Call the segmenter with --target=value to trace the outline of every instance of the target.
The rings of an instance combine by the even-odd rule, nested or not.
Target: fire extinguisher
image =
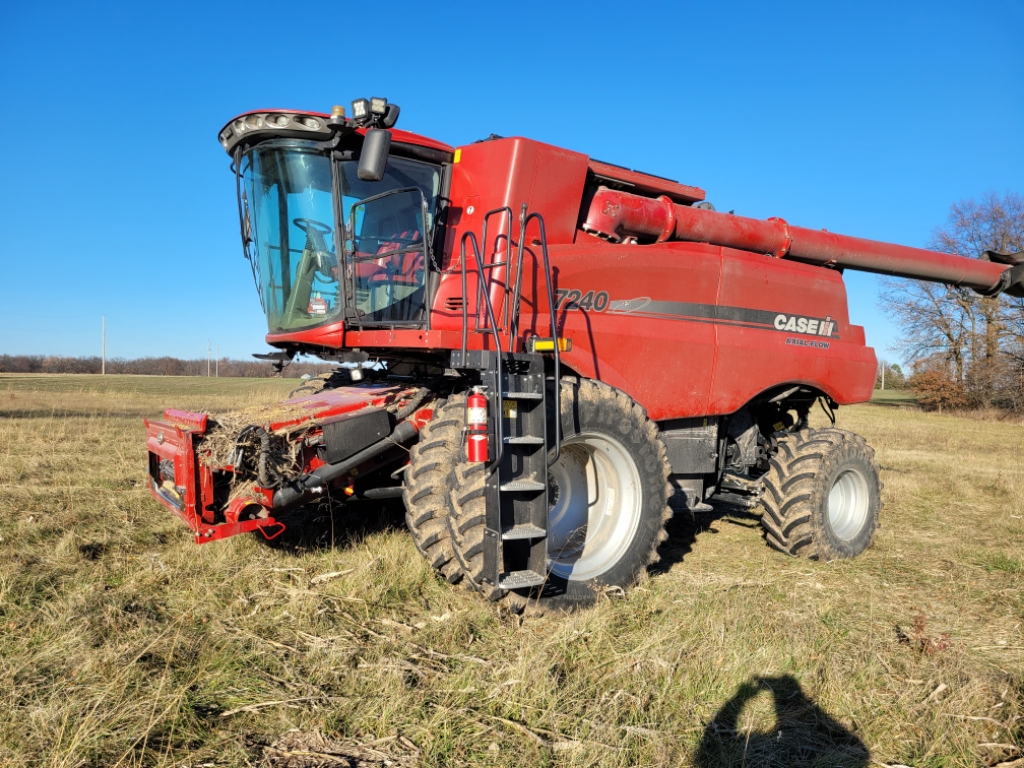
[[[488,407],[487,398],[482,387],[473,387],[467,399],[466,411],[467,457],[469,462],[486,462],[489,454],[489,438],[487,428],[488,417],[487,413]]]

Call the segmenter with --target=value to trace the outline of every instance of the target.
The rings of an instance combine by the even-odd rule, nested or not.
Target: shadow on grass
[[[695,511],[674,507],[675,513],[666,525],[668,537],[658,548],[659,560],[648,567],[648,574],[656,575],[668,572],[675,565],[681,562],[691,551],[698,537],[703,534],[718,534],[716,524],[721,523],[739,525],[750,528],[758,528],[760,524],[760,516],[752,511],[726,504],[715,504],[712,510],[704,511]]]
[[[721,708],[705,729],[694,759],[694,765],[700,768],[722,767],[743,765],[752,768],[824,765],[846,768],[860,768],[870,763],[870,753],[861,740],[806,696],[797,680],[788,674],[776,677],[756,677],[743,684]],[[774,707],[774,726],[767,729],[751,728],[749,718],[742,718],[745,707],[762,694],[771,696]]]
[[[310,552],[349,547],[374,534],[405,530],[404,508],[401,499],[341,502],[333,499],[314,505],[303,506],[283,513],[277,518],[286,526],[285,532],[269,542],[257,534],[255,539],[274,549],[299,556]]]

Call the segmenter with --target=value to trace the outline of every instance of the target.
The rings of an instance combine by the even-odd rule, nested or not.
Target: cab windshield
[[[334,177],[330,159],[308,141],[276,141],[260,144],[241,159],[241,216],[247,256],[251,261],[271,333],[297,331],[345,318],[346,294],[353,313],[364,323],[420,321],[425,310],[421,291],[410,283],[424,284],[425,265],[405,248],[396,253],[394,243],[422,243],[432,230],[435,203],[441,181],[438,166],[391,156],[382,182],[365,182],[358,179],[356,160],[337,162],[337,187],[341,196],[342,226],[349,221],[352,208],[363,200],[394,190],[414,187],[423,195],[399,194],[388,196],[388,206],[357,206],[357,228],[364,231],[370,222],[381,239],[378,263],[367,260],[349,264],[348,274],[339,269],[338,247],[345,239],[337,236],[333,195]],[[427,202],[424,218],[422,200]]]

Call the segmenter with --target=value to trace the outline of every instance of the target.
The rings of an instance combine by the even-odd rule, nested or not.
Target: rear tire
[[[657,547],[667,536],[664,527],[672,513],[667,503],[671,493],[667,456],[656,425],[648,419],[643,408],[625,394],[597,381],[562,379],[561,410],[562,451],[559,461],[549,469],[550,494],[547,581],[543,587],[512,593],[482,581],[485,518],[484,465],[462,462],[456,467],[450,531],[455,554],[471,586],[492,601],[504,598],[517,608],[533,595],[542,608],[567,609],[588,605],[606,590],[618,591],[631,586],[657,557]]]
[[[847,431],[835,429],[803,430],[782,437],[764,480],[762,525],[767,543],[780,551],[794,556],[826,560],[853,558],[871,545],[881,509],[879,469],[872,449],[862,437]]]
[[[459,464],[462,453],[462,431],[465,408],[465,395],[454,395],[446,403],[435,409],[432,419],[421,430],[419,440],[410,450],[410,462],[405,474],[403,496],[406,512],[406,521],[416,547],[432,566],[451,584],[459,583],[464,575],[454,558],[447,522],[450,512],[449,495],[452,487],[455,468]]]

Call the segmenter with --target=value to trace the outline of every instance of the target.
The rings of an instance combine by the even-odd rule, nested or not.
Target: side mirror
[[[369,128],[365,135],[358,166],[358,178],[363,181],[377,182],[383,179],[390,149],[391,139],[391,131],[386,129]]]

